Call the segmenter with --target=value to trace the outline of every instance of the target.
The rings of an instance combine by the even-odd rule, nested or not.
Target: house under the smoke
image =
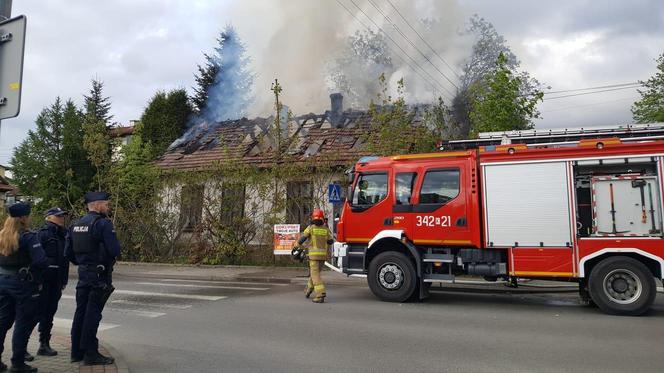
[[[328,183],[342,182],[346,168],[366,154],[364,136],[370,126],[370,116],[367,111],[343,110],[341,94],[331,94],[331,109],[321,114],[312,113],[293,117],[281,116],[281,140],[288,145],[282,152],[288,155],[289,162],[303,162],[325,158],[325,167],[318,168],[315,175],[281,183],[281,189],[272,191],[286,196],[285,206],[280,216],[281,223],[307,225],[310,213],[314,207],[323,208],[331,223],[340,206],[334,206],[327,201]],[[211,169],[221,162],[239,162],[259,168],[274,167],[276,142],[275,117],[243,119],[212,124],[202,123],[188,131],[182,138],[175,142],[157,162],[157,166],[165,170],[184,171],[194,173]],[[235,207],[227,214],[231,216],[247,214],[259,225],[265,225],[261,214],[248,213],[255,208],[269,209],[272,199],[249,192],[249,187],[235,183],[227,185],[216,183],[199,183],[192,185],[177,184],[175,193],[171,189],[167,203],[171,208],[178,209],[180,224],[192,229],[200,222],[207,196],[216,195],[233,197],[220,199],[226,203],[235,203]],[[250,244],[268,244],[272,236],[253,237]]]

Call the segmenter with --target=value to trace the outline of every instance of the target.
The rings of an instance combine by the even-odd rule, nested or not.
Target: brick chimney
[[[331,109],[329,115],[329,120],[333,127],[338,128],[342,127],[344,122],[343,109],[343,95],[340,93],[332,93],[330,95],[331,105]]]

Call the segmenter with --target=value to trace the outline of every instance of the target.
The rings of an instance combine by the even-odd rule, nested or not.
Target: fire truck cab
[[[401,302],[415,298],[427,298],[429,285],[435,282],[454,282],[457,275],[475,275],[490,281],[503,280],[515,285],[518,278],[543,279],[578,282],[581,296],[611,314],[639,315],[647,311],[655,299],[657,283],[664,277],[664,237],[662,232],[663,208],[664,140],[623,141],[619,138],[595,138],[557,144],[536,145],[516,144],[483,146],[479,149],[361,159],[349,173],[349,191],[338,223],[331,264],[344,274],[366,276],[371,290],[380,300]]]

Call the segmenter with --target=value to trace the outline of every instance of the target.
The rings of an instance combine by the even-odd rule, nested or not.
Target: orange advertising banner
[[[274,255],[290,255],[292,249],[297,243],[300,237],[300,224],[275,224],[274,227]]]

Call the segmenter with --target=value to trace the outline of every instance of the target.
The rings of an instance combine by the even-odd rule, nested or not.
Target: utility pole
[[[11,16],[12,0],[0,0],[0,21],[3,21],[8,19],[12,17]],[[0,119],[0,132],[2,128],[2,122]]]

